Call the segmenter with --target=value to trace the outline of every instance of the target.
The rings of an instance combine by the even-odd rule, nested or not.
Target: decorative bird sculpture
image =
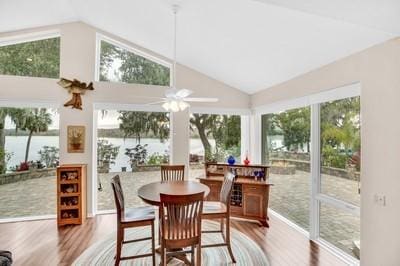
[[[67,92],[72,93],[72,98],[63,105],[66,107],[70,106],[73,108],[82,110],[82,102],[81,93],[82,95],[88,90],[94,90],[92,81],[87,86],[85,82],[80,82],[80,81],[76,79],[70,80],[63,78],[61,78],[57,83],[62,87],[69,90]]]

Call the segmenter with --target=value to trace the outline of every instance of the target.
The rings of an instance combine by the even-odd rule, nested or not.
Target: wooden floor
[[[69,265],[88,247],[93,243],[108,234],[112,233],[116,228],[115,215],[98,215],[96,218],[88,219],[84,225],[80,226],[67,227],[57,230],[56,220],[46,220],[0,224],[0,250],[11,250],[13,254],[15,265]],[[309,241],[306,237],[277,218],[271,217],[269,229],[261,227],[254,223],[250,222],[235,220],[233,222],[233,227],[243,232],[257,242],[266,254],[272,266],[279,265],[345,265],[342,261],[327,251],[315,244]]]

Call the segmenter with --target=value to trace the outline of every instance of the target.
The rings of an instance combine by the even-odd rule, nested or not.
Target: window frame
[[[324,203],[335,208],[345,211],[359,217],[361,208],[352,204],[321,193],[321,175],[320,170],[321,166],[320,141],[320,107],[322,103],[354,97],[361,97],[361,82],[356,82],[331,89],[322,92],[288,100],[275,102],[273,103],[253,108],[253,128],[255,140],[252,144],[253,150],[252,158],[256,158],[257,163],[261,163],[262,151],[262,115],[266,114],[277,113],[283,111],[310,106],[311,108],[311,134],[310,138],[311,146],[311,156],[310,160],[311,166],[311,184],[310,207],[310,225],[309,238],[326,248],[344,261],[356,264],[360,262],[346,253],[327,241],[321,238],[319,230],[320,224],[319,218],[320,218],[319,208],[321,203]],[[280,215],[277,215],[288,224],[292,226],[294,223]],[[294,226],[297,230],[300,227]]]
[[[173,77],[172,68],[172,63],[166,60],[160,58],[144,51],[138,48],[105,35],[100,33],[96,33],[96,46],[95,50],[96,54],[95,59],[95,73],[94,80],[98,82],[105,82],[100,80],[100,69],[101,47],[101,42],[104,41],[134,54],[142,57],[153,62],[161,65],[169,69],[169,86],[171,86]],[[152,86],[151,84],[139,84],[141,85]],[[126,83],[129,84],[138,84],[136,83]],[[157,85],[152,85],[155,86]]]

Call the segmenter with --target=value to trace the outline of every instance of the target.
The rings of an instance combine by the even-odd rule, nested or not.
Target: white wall
[[[96,165],[92,163],[95,156],[95,126],[94,105],[99,103],[106,104],[141,104],[146,103],[145,99],[135,96],[154,96],[158,97],[163,95],[165,87],[133,84],[94,82],[95,90],[89,92],[83,96],[83,111],[63,107],[62,104],[70,98],[66,90],[57,85],[55,79],[8,76],[0,75],[0,105],[6,105],[24,102],[29,104],[35,102],[44,105],[50,104],[59,106],[60,120],[60,163],[88,163],[88,189],[88,212],[92,213],[96,211],[91,207],[96,191],[95,187],[92,182],[95,181]],[[61,76],[67,78],[75,78],[87,82],[95,80],[96,36],[96,31],[123,42],[128,45],[141,49],[140,47],[87,25],[83,23],[69,23],[54,26],[9,33],[0,33],[0,43],[1,38],[38,31],[59,30],[61,34],[60,68]],[[196,107],[219,108],[249,108],[250,99],[249,95],[181,65],[177,66],[177,87],[192,89],[195,96],[216,97],[221,100],[216,103],[202,104],[192,104]],[[172,158],[174,163],[188,163],[189,153],[189,139],[185,137],[189,134],[188,122],[189,118],[189,111],[172,115],[172,148]],[[84,125],[86,128],[85,153],[67,153],[66,129],[68,125]],[[157,55],[143,49],[155,56]],[[160,57],[165,60],[170,61],[166,58]]]
[[[362,126],[361,130],[362,148],[362,167],[361,180],[362,184],[361,205],[361,264],[368,266],[400,266],[400,155],[399,151],[400,143],[400,123],[399,119],[400,95],[400,39],[397,38],[348,57],[306,74],[255,94],[251,96],[252,107],[255,108],[263,105],[296,98],[349,84],[356,82],[361,82],[361,114]],[[376,193],[386,195],[387,205],[383,207],[374,203],[373,198]]]

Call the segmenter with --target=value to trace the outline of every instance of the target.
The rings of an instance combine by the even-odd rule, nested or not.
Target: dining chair
[[[115,201],[117,212],[117,240],[115,261],[115,265],[119,265],[120,261],[141,258],[145,257],[152,256],[152,265],[155,266],[155,233],[154,229],[155,213],[154,208],[150,206],[141,207],[133,208],[125,208],[124,196],[119,176],[117,175],[112,178],[111,184],[113,189]],[[143,254],[125,257],[121,257],[122,245],[124,244],[143,241],[148,241],[146,240],[151,240],[151,252]],[[124,234],[126,228],[140,227],[143,226],[151,226],[151,237],[148,237],[130,240],[125,241]]]
[[[184,179],[184,175],[185,165],[161,165],[161,181],[183,181]]]
[[[203,231],[203,233],[221,233],[224,240],[225,241],[221,243],[202,245],[202,248],[218,247],[225,246],[227,247],[230,256],[233,263],[236,263],[236,261],[232,251],[230,240],[230,202],[232,190],[233,188],[235,175],[230,172],[226,172],[222,187],[220,193],[220,201],[205,201],[203,207],[202,219],[220,219],[220,230],[213,230]],[[224,224],[226,229],[224,230]]]
[[[161,210],[161,266],[167,266],[167,255],[176,254],[182,254],[191,253],[191,265],[196,265],[201,266],[201,215],[203,206],[204,192],[196,193],[197,194],[175,196],[177,195],[160,194]],[[182,249],[178,251],[172,251],[167,254],[167,250],[176,250],[178,249]],[[194,264],[195,250],[196,246],[196,263]],[[190,250],[182,250],[186,248],[191,246]]]

